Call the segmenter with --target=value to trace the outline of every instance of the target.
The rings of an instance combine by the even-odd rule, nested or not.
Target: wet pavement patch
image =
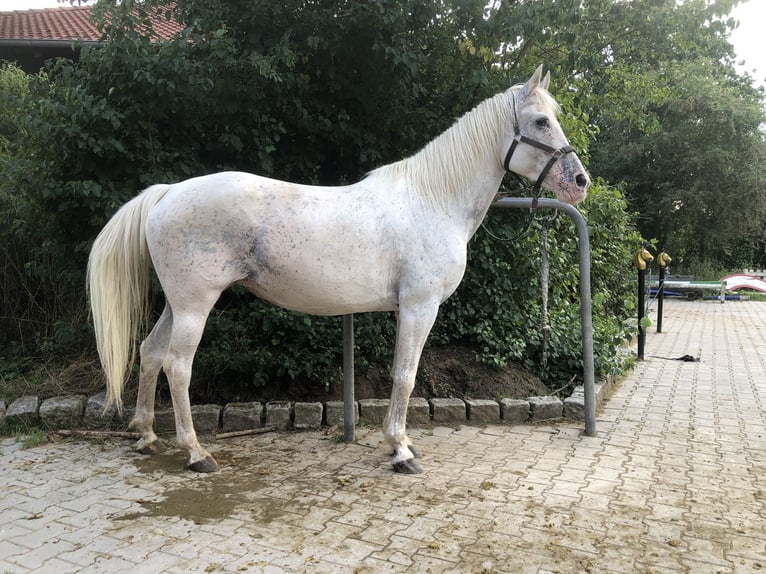
[[[226,451],[218,451],[215,455],[221,466],[221,471],[205,475],[200,475],[191,471],[186,468],[187,454],[184,450],[149,456],[143,456],[133,461],[141,474],[157,474],[159,480],[164,476],[173,475],[174,479],[165,491],[150,498],[136,500],[142,507],[141,511],[113,516],[117,520],[132,520],[143,517],[176,517],[186,519],[198,524],[209,523],[230,517],[242,512],[251,510],[248,495],[255,495],[267,485],[264,479],[249,472],[242,472],[238,467],[243,461],[229,456]],[[189,479],[178,482],[178,477],[185,477]]]

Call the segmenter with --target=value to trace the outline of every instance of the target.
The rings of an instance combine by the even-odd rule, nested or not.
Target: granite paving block
[[[106,407],[106,390],[89,397],[86,402],[83,417],[83,426],[90,429],[108,428],[114,425],[118,422],[118,415],[116,403]]]
[[[431,422],[430,410],[430,406],[427,399],[420,397],[414,397],[409,400],[407,415],[407,422],[408,426],[426,425]]]
[[[202,405],[192,405],[191,410],[194,427],[196,432],[200,434],[213,434],[218,430],[221,417],[222,408],[216,404],[204,404]]]
[[[574,420],[585,420],[585,401],[584,394],[573,393],[570,397],[565,398],[563,401],[563,417]]]
[[[500,400],[500,407],[502,420],[506,423],[513,424],[523,424],[529,421],[530,415],[530,406],[529,401],[522,399],[517,399],[505,398]]]
[[[489,399],[466,399],[467,413],[468,419],[471,424],[497,424],[500,420],[500,406],[497,401]]]
[[[40,400],[38,396],[27,395],[19,398],[13,401],[8,407],[6,413],[6,422],[12,425],[19,424],[17,425],[32,426],[39,423],[39,412]]]
[[[344,423],[344,405],[343,401],[327,401],[325,404],[325,421],[328,426],[342,426]],[[359,425],[359,409],[358,402],[355,402],[355,425]]]
[[[431,398],[430,402],[432,413],[432,421],[436,424],[447,425],[447,426],[464,424],[466,421],[466,405],[463,400],[455,398]]]
[[[531,421],[536,422],[555,419],[561,417],[563,412],[563,403],[558,397],[552,396],[536,396],[527,398],[530,406],[530,417]]]
[[[360,422],[366,424],[371,424],[378,425],[382,424],[390,403],[390,399],[362,399],[358,401],[360,414]]]
[[[298,430],[306,430],[317,429],[321,427],[323,415],[323,405],[319,402],[296,402],[294,405],[294,418],[293,427]]]
[[[55,429],[67,429],[76,428],[82,426],[82,420],[87,398],[83,394],[63,397],[54,397],[46,399],[42,402],[39,408],[39,416],[41,420],[48,428]]]
[[[265,411],[265,425],[277,429],[286,429],[291,427],[291,403],[288,401],[271,401],[266,404]]]
[[[263,406],[260,402],[233,402],[225,405],[223,409],[222,420],[222,432],[229,432],[262,428]]]

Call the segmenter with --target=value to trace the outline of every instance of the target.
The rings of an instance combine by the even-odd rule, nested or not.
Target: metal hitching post
[[[577,229],[578,237],[580,284],[580,301],[582,328],[583,382],[585,419],[585,426],[584,435],[589,436],[596,436],[596,408],[594,379],[595,375],[593,352],[593,334],[590,267],[589,235],[586,221],[582,215],[574,206],[553,199],[541,198],[537,200],[537,209],[555,209],[566,213],[573,221]],[[533,205],[533,198],[504,198],[494,202],[493,207],[531,209]]]
[[[353,314],[348,314],[343,316],[343,391],[344,413],[344,442],[351,443],[355,441],[356,405],[354,398],[354,341]]]
[[[636,252],[634,259],[634,264],[638,272],[638,341],[637,356],[638,360],[644,360],[645,332],[644,324],[645,308],[645,275],[647,267],[647,262],[654,259],[652,255],[648,252],[646,248],[643,247]]]
[[[666,269],[667,266],[672,260],[666,252],[663,251],[657,255],[657,261],[659,268],[659,281],[657,295],[657,325],[656,332],[661,334],[662,330],[663,309],[664,297],[664,284]]]

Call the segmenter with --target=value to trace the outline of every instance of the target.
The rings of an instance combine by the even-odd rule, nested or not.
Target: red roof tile
[[[102,35],[90,21],[91,9],[87,6],[69,7],[0,12],[0,39],[25,40],[73,40],[98,41]],[[170,38],[179,33],[184,27],[172,19],[167,21],[163,12],[153,20],[153,28],[160,37]]]

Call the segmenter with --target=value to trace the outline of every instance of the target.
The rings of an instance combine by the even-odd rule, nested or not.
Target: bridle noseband
[[[552,155],[539,175],[536,181],[531,187],[526,189],[531,189],[536,200],[541,188],[542,183],[555,163],[563,156],[570,153],[575,153],[575,149],[570,145],[564,146],[558,149],[552,147],[548,145],[525,136],[520,133],[519,123],[516,108],[516,99],[514,94],[513,99],[514,133],[514,138],[505,157],[504,166],[506,171],[513,173],[510,169],[510,162],[515,151],[519,143],[525,143]]]

